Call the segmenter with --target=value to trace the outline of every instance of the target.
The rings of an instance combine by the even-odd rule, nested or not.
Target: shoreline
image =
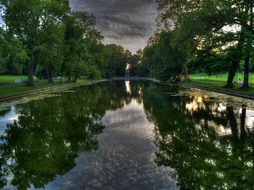
[[[195,84],[190,83],[192,82],[186,82],[176,83],[164,82],[156,79],[141,77],[127,77],[129,78],[123,77],[116,77],[114,78],[109,79],[93,80],[89,81],[89,80],[85,82],[80,84],[76,83],[63,84],[63,85],[53,87],[49,87],[36,90],[33,90],[29,92],[20,93],[12,95],[0,97],[0,103],[10,102],[21,98],[30,97],[36,96],[40,94],[49,94],[58,93],[78,87],[87,86],[102,82],[111,81],[117,81],[122,80],[127,81],[125,80],[136,81],[150,81],[156,83],[170,85],[177,85],[186,89],[191,89],[189,88],[204,90],[218,93],[233,96],[247,99],[252,100],[254,100],[254,96],[242,93],[218,89],[211,87],[206,87],[201,85]]]
[[[35,90],[29,91],[30,92],[19,93],[11,95],[5,96],[0,97],[0,103],[4,103],[9,102],[20,99],[20,98],[31,97],[36,96],[40,94],[50,94],[63,92],[67,90],[73,89],[74,88],[83,86],[87,86],[101,82],[108,81],[104,79],[100,80],[93,80],[89,81],[89,80],[81,84],[75,83],[63,84],[58,86],[52,87],[43,88]]]
[[[215,88],[211,87],[208,87],[196,84],[192,84],[191,82],[186,82],[188,83],[182,83],[178,85],[180,86],[187,89],[189,88],[196,89],[204,90],[212,92],[214,92],[218,93],[232,96],[246,99],[253,100],[254,100],[254,95],[250,95],[238,92],[231,91],[230,88],[228,91]]]

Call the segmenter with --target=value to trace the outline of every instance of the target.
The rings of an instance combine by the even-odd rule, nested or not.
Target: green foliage
[[[191,72],[203,72],[211,74],[211,73],[224,72],[228,71],[229,66],[227,58],[224,54],[214,54],[213,52],[205,51],[200,51],[195,58],[196,59],[191,60],[187,65]]]
[[[128,67],[130,76],[141,77],[145,77],[149,76],[149,71],[147,67],[146,68],[145,64],[142,64],[143,51],[141,49],[137,51],[135,55],[130,56],[129,63]]]
[[[48,1],[26,0],[22,1],[18,0],[0,0],[0,6],[3,11],[2,18],[6,27],[0,30],[0,73],[13,73],[15,74],[20,73],[21,64],[28,76],[28,85],[33,85],[33,74],[37,72],[42,72],[46,73],[49,82],[53,82],[53,77],[58,76],[65,77],[74,82],[82,75],[91,78],[121,76],[125,75],[125,70],[129,55],[121,46],[113,45],[104,45],[101,43],[102,37],[99,31],[95,30],[95,17],[85,12],[75,12],[71,11],[68,0],[52,0]]]
[[[57,176],[65,174],[75,166],[75,159],[82,154],[92,152],[97,150],[99,145],[97,137],[102,131],[104,127],[102,119],[107,110],[115,110],[124,106],[129,103],[131,99],[126,97],[128,94],[123,83],[112,83],[105,84],[77,89],[77,93],[64,93],[63,96],[58,96],[32,101],[26,104],[21,104],[17,106],[15,110],[19,117],[13,122],[8,121],[4,134],[0,136],[3,142],[0,146],[1,155],[0,172],[0,188],[5,188],[7,181],[18,189],[28,189],[32,187],[37,188],[45,188],[48,183],[54,180]],[[6,111],[0,111],[0,116],[5,115]],[[10,162],[10,160],[15,160],[15,162]]]
[[[253,164],[245,165],[253,159],[253,132],[245,131],[248,128],[245,123],[246,117],[246,112],[239,113],[235,110],[246,110],[245,106],[234,106],[234,108],[230,106],[220,106],[232,101],[226,99],[208,98],[206,94],[195,92],[188,92],[188,96],[171,96],[168,94],[176,94],[180,91],[173,86],[150,85],[145,87],[143,93],[144,93],[143,100],[144,108],[149,120],[155,125],[155,142],[159,149],[156,153],[155,161],[158,165],[172,168],[175,177],[179,185],[179,189],[192,189],[196,190],[205,189],[253,189]],[[228,129],[230,133],[225,132]],[[221,130],[221,127],[226,130]],[[229,151],[228,147],[231,147]]]
[[[153,133],[145,134],[153,139],[142,139],[142,149],[137,149],[135,141],[120,141],[129,145],[120,147],[122,151],[129,151],[134,146],[142,157],[133,157],[132,161],[138,159],[137,166],[147,164],[147,160],[143,160],[143,151],[153,154],[152,161],[157,165],[152,165],[152,170],[158,171],[156,167],[165,167],[169,169],[160,170],[162,175],[155,175],[155,181],[148,179],[147,184],[162,182],[162,186],[168,185],[172,188],[172,180],[167,177],[172,176],[177,183],[179,189],[191,189],[195,190],[206,189],[213,190],[236,189],[252,190],[254,184],[253,177],[254,141],[251,123],[245,122],[251,118],[245,106],[240,105],[246,101],[240,100],[232,104],[232,98],[227,98],[220,96],[209,95],[205,92],[184,90],[174,85],[164,85],[146,82],[138,82],[130,81],[127,89],[125,81],[117,81],[113,82],[102,83],[84,88],[77,88],[75,93],[65,93],[61,96],[56,96],[21,104],[0,112],[4,132],[1,136],[2,142],[0,146],[1,155],[0,176],[0,188],[6,188],[7,183],[18,189],[39,188],[46,188],[49,183],[58,187],[58,180],[54,180],[58,176],[63,176],[75,166],[75,160],[81,153],[86,158],[92,158],[88,154],[98,149],[101,144],[103,149],[113,151],[111,146],[106,146],[111,144],[106,138],[98,143],[98,135],[102,132],[105,113],[110,110],[111,112],[135,105],[134,109],[127,109],[128,114],[134,114],[141,113],[146,115],[147,121],[140,117],[135,117],[135,121],[140,125],[149,121],[153,126]],[[85,174],[94,178],[101,175],[101,172],[95,172],[93,163],[98,163],[93,159],[85,159],[86,162],[76,166]],[[106,151],[101,151],[97,159],[103,162],[109,158],[115,162],[126,161],[126,157],[113,156]],[[119,113],[118,119],[133,122],[133,118]],[[105,131],[107,137],[114,137],[119,138],[119,134],[110,131]],[[131,138],[133,134],[125,130],[119,132]],[[75,175],[69,182],[73,185],[77,180]],[[88,189],[92,189],[98,183],[91,183]],[[119,172],[122,166],[118,164],[115,171]],[[139,179],[146,179],[147,175],[139,175]],[[147,171],[147,167],[142,167],[139,171],[143,174],[142,170]],[[108,167],[102,167],[100,171],[108,171]],[[152,160],[149,153],[145,158]],[[143,109],[137,110],[137,103]],[[131,132],[136,130],[132,128],[127,128]],[[135,170],[137,165],[130,166]],[[83,180],[85,175],[79,175]],[[249,112],[254,108],[248,108]],[[113,119],[116,115],[110,115]],[[83,168],[88,168],[84,172]],[[136,183],[131,183],[135,187]]]
[[[144,52],[142,60],[143,63],[148,69],[151,77],[158,78],[158,79],[166,81],[172,79],[177,80],[181,78],[181,74],[185,66],[185,51],[182,49],[178,47],[180,43],[175,40],[176,33],[172,32],[161,32],[158,36],[154,36],[158,39],[150,45],[147,46],[144,50]]]
[[[0,73],[10,73],[15,74],[20,73],[20,69],[21,65],[22,64],[29,59],[29,55],[28,57],[26,46],[24,46],[22,42],[19,39],[15,38],[4,31],[2,31],[0,35]]]
[[[127,51],[121,46],[114,44],[110,44],[108,45],[103,45],[101,55],[99,67],[102,73],[102,76],[107,78],[119,76],[125,76],[127,64],[129,60],[131,52]]]
[[[101,79],[102,75],[100,70],[98,69],[96,65],[87,65],[87,70],[85,75],[88,76],[89,79]]]
[[[160,17],[159,22],[164,29],[172,31],[177,31],[176,39],[184,44],[181,48],[186,50],[188,63],[191,63],[192,68],[197,67],[203,62],[203,70],[209,70],[209,72],[219,71],[220,69],[225,70],[226,64],[229,71],[229,82],[232,82],[239,64],[241,60],[245,60],[244,68],[246,77],[248,76],[248,71],[249,61],[254,48],[249,44],[253,44],[254,34],[254,17],[253,13],[254,1],[212,0],[208,1],[204,0],[197,1],[193,0],[157,0],[161,14]],[[237,49],[237,51],[232,52],[232,49]],[[223,64],[223,67],[218,65]]]

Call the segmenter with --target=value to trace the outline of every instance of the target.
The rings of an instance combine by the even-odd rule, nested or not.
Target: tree
[[[8,27],[8,31],[13,35],[17,36],[27,47],[29,58],[27,65],[28,69],[28,75],[27,86],[34,86],[33,80],[33,76],[36,65],[35,51],[35,47],[40,45],[38,37],[40,29],[40,15],[42,11],[40,7],[42,7],[42,1],[30,0],[18,1],[20,0],[1,0],[6,10],[4,16],[5,22]]]
[[[152,44],[150,43],[144,50],[143,61],[142,59],[143,64],[147,66],[151,76],[165,81],[172,79],[179,82],[183,75],[185,80],[188,80],[188,72],[186,68],[186,54],[185,50],[181,47],[180,43],[176,39],[177,31],[163,31],[157,36],[157,40],[153,40]]]
[[[130,52],[125,50],[123,47],[115,44],[108,44],[110,45],[105,45],[104,50],[104,55],[105,57],[103,65],[105,72],[105,77],[109,78],[110,77],[121,76],[125,76],[126,72],[127,64],[129,61],[130,56]]]
[[[88,68],[92,68],[97,70],[96,66],[93,59],[92,60],[93,55],[91,55],[91,47],[99,43],[102,38],[100,34],[94,29],[95,21],[94,17],[86,13],[82,12],[73,12],[70,14],[65,16],[65,24],[66,28],[65,35],[65,48],[63,65],[61,67],[61,72],[66,74],[69,81],[76,81],[80,74],[84,73]]]
[[[209,1],[199,0],[201,1],[187,0],[176,1],[162,0],[158,0],[159,7],[161,11],[161,22],[166,23],[165,25],[170,29],[178,28],[182,28],[182,32],[188,36],[190,40],[196,41],[196,48],[203,49],[209,46],[213,48],[216,51],[227,48],[231,49],[235,47],[240,54],[243,55],[245,62],[245,79],[242,87],[248,88],[248,68],[251,48],[250,44],[253,44],[253,37],[254,32],[253,27],[253,2],[244,0],[240,1],[230,0],[223,0],[219,1],[215,0]],[[232,59],[229,73],[227,87],[233,87],[233,79],[237,68],[241,59]],[[232,30],[232,27],[239,28],[235,31]],[[168,27],[168,23],[171,23],[170,27]],[[230,31],[226,29],[230,27]]]
[[[171,175],[175,177],[178,183],[180,189],[252,189],[254,184],[253,180],[253,164],[247,165],[245,164],[253,160],[253,132],[249,130],[245,124],[246,116],[246,107],[240,105],[237,111],[232,107],[228,106],[224,108],[219,102],[213,101],[205,95],[201,93],[190,93],[189,96],[174,96],[168,97],[169,92],[173,94],[179,93],[179,89],[174,86],[167,86],[167,88],[160,85],[148,84],[142,91],[143,102],[145,112],[149,121],[155,125],[154,131],[155,135],[154,142],[159,147],[155,154],[156,156],[155,161],[158,165],[172,168]],[[227,106],[227,100],[223,99]],[[238,110],[242,110],[240,114]],[[227,148],[230,147],[230,152]],[[230,131],[229,133],[224,131]]]
[[[49,20],[54,20],[55,23],[60,22],[59,20],[63,15],[69,8],[68,0],[60,1],[62,0],[41,1],[33,0],[26,0],[22,1],[18,0],[1,0],[1,2],[5,8],[4,19],[8,32],[19,39],[26,47],[27,53],[30,59],[27,61],[28,75],[27,86],[34,86],[33,77],[38,61],[37,54],[41,53],[42,47],[41,48],[42,39],[40,38],[41,34],[48,25]]]
[[[104,45],[100,42],[103,38],[100,32],[95,29],[95,17],[85,12],[77,12],[71,11],[68,0],[51,0],[47,1],[27,0],[22,1],[18,0],[0,0],[0,5],[1,17],[4,21],[4,29],[1,29],[1,45],[0,54],[1,70],[6,70],[7,73],[18,72],[20,62],[27,71],[28,75],[27,86],[34,86],[33,77],[34,73],[46,73],[49,82],[53,83],[53,77],[61,75],[61,83],[64,77],[67,77],[68,82],[74,82],[81,76],[85,76],[89,78],[94,78],[120,76],[124,76],[126,71],[127,64],[132,54],[120,46],[114,44],[108,45]],[[10,54],[7,49],[12,49]]]
[[[37,48],[37,52],[38,61],[40,66],[45,68],[47,71],[48,82],[51,83],[53,82],[54,71],[58,71],[61,64],[62,64],[64,57],[63,59],[64,53],[63,55],[64,47],[64,36],[66,27],[65,26],[64,19],[65,15],[69,13],[70,10],[68,2],[67,0],[65,3],[60,3],[62,2],[57,0],[53,0],[44,4],[44,9],[42,17],[43,18],[43,22],[39,37],[40,39],[40,47]]]
[[[23,63],[28,60],[28,57],[26,48],[19,39],[18,39],[11,35],[7,32],[3,30],[0,33],[0,63],[1,67],[0,72],[5,73],[21,74],[20,73],[20,67],[21,69]]]

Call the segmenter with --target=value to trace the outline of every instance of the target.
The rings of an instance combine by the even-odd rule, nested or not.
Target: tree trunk
[[[50,65],[48,65],[47,73],[48,77],[47,75],[48,79],[48,83],[53,83],[53,73],[52,66]]]
[[[250,59],[252,44],[253,41],[252,41],[250,36],[247,35],[245,50],[245,54],[244,67],[244,79],[242,87],[244,89],[248,89],[249,87],[249,69]],[[250,1],[249,6],[249,12],[250,18],[249,22],[250,24],[251,30],[253,30],[253,5],[254,5],[252,1]],[[249,34],[251,31],[248,31]]]
[[[74,77],[73,82],[76,83],[78,78],[78,74],[76,73]]]
[[[61,69],[61,76],[60,83],[62,84],[64,76],[65,66],[64,62],[63,64],[62,62]]]
[[[244,89],[248,89],[249,87],[249,69],[250,55],[246,55],[244,62],[244,78],[242,88]]]
[[[237,60],[232,60],[232,61],[229,71],[228,75],[227,84],[223,87],[228,88],[233,88],[234,86],[233,81],[236,74],[237,70],[239,67],[239,62],[241,61]]]
[[[246,135],[247,136],[245,129],[246,117],[246,107],[244,104],[242,107],[241,122],[241,127],[240,125],[241,132],[240,137],[242,140],[245,139]]]
[[[184,81],[189,81],[189,76],[188,69],[185,65],[183,68],[184,76]]]
[[[60,84],[64,83],[63,82],[63,73],[61,72]]]
[[[72,82],[71,81],[71,78],[69,74],[68,76],[68,83]]]
[[[34,57],[32,55],[31,60],[31,61],[29,65],[28,66],[28,77],[26,85],[29,86],[34,86],[34,79],[33,81],[34,69],[35,65],[34,61]]]
[[[62,68],[61,70],[61,75],[60,84],[62,84],[63,80],[64,73]]]
[[[180,82],[180,76],[181,72],[180,74],[179,69],[178,67],[176,70],[175,80],[174,78],[175,82]]]
[[[226,108],[227,112],[227,119],[229,122],[231,128],[232,134],[233,139],[238,139],[238,130],[237,126],[238,126],[236,118],[234,114],[234,110],[233,107],[228,107]]]

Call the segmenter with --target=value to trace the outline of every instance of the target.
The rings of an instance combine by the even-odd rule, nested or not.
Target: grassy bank
[[[243,79],[243,74],[239,73],[236,76],[234,81],[235,87],[231,89],[224,88],[223,86],[225,86],[227,79],[227,75],[226,73],[224,74],[211,75],[205,74],[191,74],[190,77],[190,81],[188,84],[207,89],[212,90],[217,90],[223,93],[223,92],[227,93],[231,93],[236,95],[240,94],[254,97],[254,88],[249,88],[251,89],[245,90],[241,89],[241,87]],[[250,75],[250,86],[253,87],[254,87],[254,75],[252,72]]]
[[[217,74],[209,75],[205,73],[202,73],[198,74],[190,74],[190,79],[193,81],[207,81],[222,82],[226,83],[228,75],[227,73]],[[243,80],[243,74],[241,73],[237,73],[234,80],[235,84],[241,85]],[[249,77],[250,81],[250,84],[253,84],[254,87],[254,73],[250,73]]]
[[[247,90],[243,90],[240,88],[241,84],[236,82],[235,81],[236,87],[232,89],[227,89],[222,87],[226,84],[227,76],[227,74],[212,75],[204,74],[191,74],[190,77],[190,83],[186,83],[190,85],[194,85],[195,87],[199,87],[212,90],[215,89],[221,91],[222,93],[224,92],[245,94],[249,96],[254,96],[254,74],[250,74],[250,81],[251,85],[253,88],[251,88]],[[65,86],[67,83],[65,82],[61,84],[59,82],[55,82],[51,84],[44,80],[39,80],[35,77],[35,85],[34,87],[30,87],[26,86],[23,84],[15,84],[15,80],[20,79],[24,80],[25,81],[27,77],[26,76],[22,76],[0,75],[0,98],[3,97],[16,95],[24,93],[28,93],[36,91],[42,89],[60,88]],[[82,79],[81,79],[77,81],[76,85],[83,85],[93,81]],[[238,75],[238,77],[244,77],[239,75]]]
[[[0,75],[0,88],[2,84],[3,85],[14,85],[16,80],[20,80],[25,81],[27,80],[27,76],[23,75],[22,76],[18,75],[20,76],[16,75]],[[35,76],[34,79],[35,81],[39,81],[38,80]]]
[[[226,88],[222,87],[225,85],[225,82],[215,81],[204,81],[198,80],[200,81],[195,80],[191,80],[191,81],[187,83],[195,85],[197,86],[206,88],[212,90],[214,89],[219,90],[222,92],[237,93],[249,95],[254,97],[254,88],[249,88],[251,89],[245,90],[242,89],[238,86],[237,86],[231,89]]]
[[[44,80],[38,80],[37,78],[33,79],[35,80],[35,86],[33,87],[29,87],[24,85],[24,83],[22,84],[15,84],[15,80],[19,80],[21,79],[26,82],[27,76],[22,76],[4,75],[0,75],[0,98],[2,97],[15,95],[23,93],[29,93],[38,90],[46,88],[61,87],[67,84],[65,82],[61,84],[59,82],[55,82],[51,84]],[[79,84],[79,85],[87,83],[88,81],[84,79],[80,80],[78,80],[77,84]]]

